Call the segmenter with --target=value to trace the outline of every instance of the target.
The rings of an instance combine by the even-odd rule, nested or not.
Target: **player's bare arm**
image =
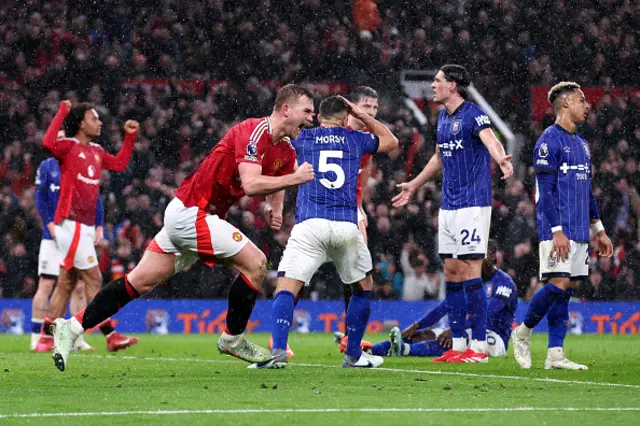
[[[282,225],[283,221],[283,207],[284,203],[285,189],[277,192],[266,197],[266,202],[265,211],[267,220],[270,226],[273,231],[279,231]]]
[[[292,186],[303,184],[313,180],[314,176],[314,171],[312,166],[306,162],[298,166],[292,174],[281,176],[266,176],[262,175],[262,168],[259,164],[245,163],[239,163],[238,168],[242,185],[247,196],[262,196],[269,195]]]
[[[393,206],[397,208],[408,204],[411,200],[417,188],[421,187],[434,177],[439,172],[442,170],[442,160],[439,148],[436,144],[436,151],[427,164],[420,173],[419,175],[409,182],[399,184],[398,187],[402,191],[392,198]]]
[[[349,106],[349,113],[356,118],[362,121],[368,129],[370,129],[371,133],[379,137],[379,143],[378,152],[388,152],[397,148],[399,144],[398,140],[386,126],[371,116],[356,105],[343,97],[339,97]]]
[[[479,133],[479,137],[488,150],[491,156],[499,165],[503,173],[502,180],[506,179],[512,176],[513,172],[513,167],[511,163],[512,155],[507,155],[502,144],[495,136],[491,128],[486,128]]]

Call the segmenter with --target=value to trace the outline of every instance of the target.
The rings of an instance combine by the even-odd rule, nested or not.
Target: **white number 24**
[[[320,179],[319,181],[325,188],[332,189],[339,189],[345,184],[345,172],[339,164],[329,163],[327,159],[334,158],[343,159],[343,151],[335,150],[329,150],[327,151],[321,151],[319,161],[319,172],[332,172],[336,174],[336,178],[333,182],[325,178]]]

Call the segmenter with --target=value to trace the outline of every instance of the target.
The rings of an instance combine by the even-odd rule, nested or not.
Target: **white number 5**
[[[339,164],[331,163],[326,162],[330,158],[336,158],[343,159],[343,151],[333,150],[328,151],[321,151],[319,161],[319,172],[332,172],[336,174],[336,180],[332,181],[325,178],[320,179],[319,182],[325,187],[329,189],[339,189],[345,184],[345,173]]]

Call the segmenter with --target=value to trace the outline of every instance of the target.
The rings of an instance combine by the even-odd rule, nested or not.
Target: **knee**
[[[462,275],[463,271],[461,271],[457,266],[457,262],[451,261],[445,261],[444,269],[445,281],[448,282],[458,282],[462,281],[463,276]]]
[[[84,297],[85,293],[85,286],[84,281],[79,281],[77,284],[75,289],[74,290],[74,294],[78,297]]]
[[[261,284],[264,279],[266,275],[267,269],[267,261],[266,256],[261,251],[258,257],[257,255],[248,266],[248,269],[246,274],[253,284],[257,285]]]

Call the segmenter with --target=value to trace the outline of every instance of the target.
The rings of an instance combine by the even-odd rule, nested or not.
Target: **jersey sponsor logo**
[[[460,131],[462,126],[461,125],[461,120],[456,120],[452,122],[451,133],[454,135],[458,134]]]
[[[461,139],[457,140],[452,140],[452,141],[439,144],[437,145],[442,149],[455,150],[464,149],[463,144],[462,146],[463,140]]]
[[[495,293],[497,295],[498,295],[508,298],[510,297],[512,293],[512,289],[504,286],[499,286]]]
[[[49,190],[52,192],[55,192],[59,190],[60,188],[60,186],[58,185],[52,184],[49,186]]]
[[[84,183],[92,185],[99,185],[100,183],[100,179],[91,179],[84,176],[79,173],[77,175],[77,179]]]
[[[317,136],[315,139],[315,143],[325,144],[334,143],[339,143],[343,144],[347,141],[345,136],[331,135],[326,135],[324,136]]]
[[[588,158],[592,158],[591,157],[590,151],[588,143],[584,142],[582,142],[583,147],[586,155]]]
[[[276,172],[282,167],[283,163],[281,159],[279,158],[275,160],[273,166],[274,172]]]
[[[583,173],[577,173],[576,178],[580,180],[585,180],[587,174],[591,174],[591,171],[588,163],[583,164],[569,165],[565,162],[558,168],[565,174],[567,174],[569,170],[574,170],[580,172],[585,172]],[[579,178],[578,175],[582,175]]]
[[[241,233],[237,232],[233,232],[232,237],[233,240],[237,242],[243,241],[242,240],[243,238]]]
[[[95,174],[95,168],[91,165],[89,165],[87,169],[87,173],[90,178],[93,178]]]
[[[564,152],[567,153],[571,152],[571,148],[568,146],[564,146],[563,149]]]
[[[478,126],[487,125],[491,125],[490,121],[487,115],[482,115],[475,117],[476,122]]]
[[[538,151],[538,156],[541,158],[546,158],[548,155],[549,154],[548,147],[547,143],[542,143]]]

